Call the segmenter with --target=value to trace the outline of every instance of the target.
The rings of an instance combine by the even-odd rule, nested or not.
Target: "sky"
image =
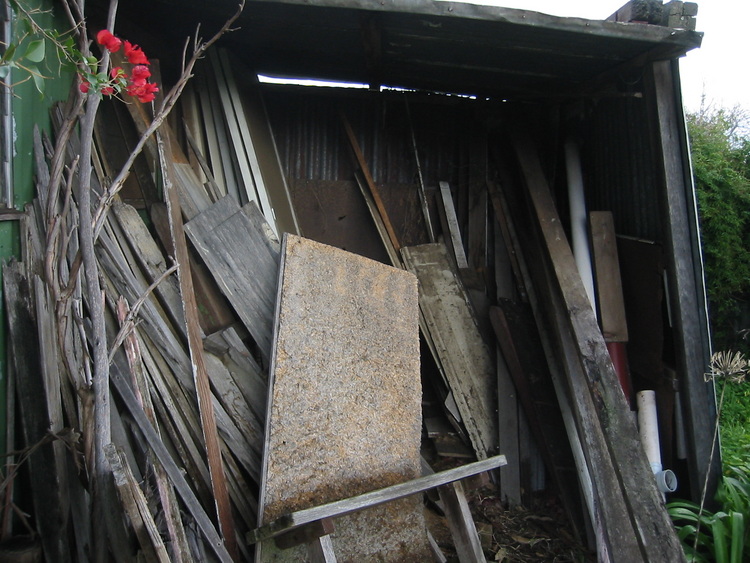
[[[715,109],[739,106],[750,112],[750,65],[743,56],[748,48],[746,44],[747,24],[750,20],[750,3],[746,0],[698,0],[697,31],[705,33],[701,47],[690,52],[680,60],[680,72],[683,89],[683,103],[688,112],[699,111],[705,93],[705,104]],[[477,4],[489,4],[535,11],[558,16],[605,20],[628,0],[471,0]]]

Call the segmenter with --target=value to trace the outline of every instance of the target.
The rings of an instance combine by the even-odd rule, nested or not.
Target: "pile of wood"
[[[253,548],[245,539],[258,525],[258,503],[264,452],[269,369],[272,364],[281,232],[299,233],[299,226],[257,87],[239,87],[228,55],[215,55],[181,105],[184,121],[165,125],[136,166],[122,199],[147,203],[142,210],[118,200],[103,221],[96,245],[107,313],[111,367],[113,444],[105,451],[112,475],[106,527],[114,560],[131,561],[142,554],[149,560],[251,560]],[[518,398],[549,473],[571,519],[580,524],[580,483],[600,553],[671,562],[680,550],[652,479],[596,320],[585,297],[533,143],[521,135],[512,140],[517,159],[506,164],[503,186],[492,184],[481,195],[495,210],[507,272],[525,303],[493,297],[491,312],[465,254],[449,184],[442,184],[437,200],[443,229],[430,229],[428,244],[401,246],[351,124],[341,120],[356,165],[358,184],[393,267],[407,269],[419,279],[419,326],[425,347],[437,369],[438,412],[425,415],[426,434],[440,452],[440,440],[449,434],[463,444],[460,455],[481,460],[509,452],[510,465],[499,478],[520,496],[518,454],[506,451],[508,428],[504,421]],[[80,289],[75,237],[76,193],[61,199],[46,193],[52,145],[37,137],[37,197],[22,222],[23,260],[5,266],[4,279],[20,426],[18,446],[36,447],[27,458],[36,524],[48,561],[87,560],[91,544],[90,475],[93,436],[89,328],[86,317],[88,295]],[[96,142],[94,193],[99,193],[126,157],[122,148],[147,127],[150,119],[144,105],[108,106],[101,113]],[[73,136],[65,162],[74,176],[77,147]],[[482,548],[471,538],[465,557],[477,557]],[[49,253],[52,240],[64,240],[61,253]],[[164,204],[158,200],[156,185],[164,186]],[[58,127],[64,127],[61,110],[54,114]],[[430,205],[425,204],[425,224],[430,226]],[[63,284],[49,285],[50,272]],[[498,339],[488,331],[490,318]],[[535,213],[527,214],[526,197]]]

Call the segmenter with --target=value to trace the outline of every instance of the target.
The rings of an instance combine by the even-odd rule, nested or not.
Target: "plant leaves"
[[[24,57],[28,60],[35,63],[39,63],[43,61],[45,56],[45,43],[44,39],[39,39],[30,42],[26,50]]]

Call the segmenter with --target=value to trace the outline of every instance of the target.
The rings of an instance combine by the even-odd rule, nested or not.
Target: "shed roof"
[[[517,9],[428,0],[249,0],[237,25],[240,29],[226,37],[226,43],[260,73],[273,76],[335,80],[434,91],[520,98],[576,95],[633,82],[646,62],[680,56],[700,45],[703,33],[648,24],[566,18]],[[222,23],[237,6],[237,0],[214,0],[209,3],[193,0],[137,0],[120,7],[120,12],[131,12],[136,21],[147,5],[150,22],[158,22],[163,35],[165,21],[170,21],[169,31],[183,36],[194,32],[196,22],[204,22],[204,28]]]

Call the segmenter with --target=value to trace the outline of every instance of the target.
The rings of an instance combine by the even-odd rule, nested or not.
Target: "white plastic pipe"
[[[658,420],[655,390],[645,390],[637,393],[637,407],[640,438],[657,483],[657,487],[662,494],[675,491],[677,483],[675,474],[670,470],[663,470],[660,448],[659,437]]]
[[[596,311],[593,273],[591,261],[591,256],[588,239],[587,216],[579,147],[575,141],[568,139],[564,144],[570,213],[572,247],[577,267],[593,310]]]

